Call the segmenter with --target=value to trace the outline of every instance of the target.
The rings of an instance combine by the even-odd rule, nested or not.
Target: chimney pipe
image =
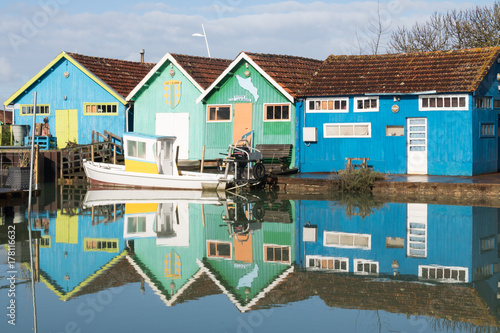
[[[145,50],[143,49],[140,50],[141,59],[141,63],[144,63],[144,56]]]

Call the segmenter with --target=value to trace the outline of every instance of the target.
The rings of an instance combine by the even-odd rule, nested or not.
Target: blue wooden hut
[[[303,101],[297,104],[298,141],[297,146],[297,165],[301,172],[330,172],[344,169],[347,158],[367,158],[369,166],[380,172],[397,174],[462,175],[468,176],[499,171],[499,142],[498,133],[500,102],[499,86],[500,72],[498,61],[500,48],[493,47],[449,51],[359,56],[329,56],[302,93]]]
[[[11,105],[14,109],[14,125],[32,125],[33,105],[34,99],[33,92],[37,92],[37,98],[36,123],[42,123],[46,117],[52,136],[56,136],[58,148],[63,148],[70,142],[81,144],[90,143],[92,130],[102,133],[106,130],[119,136],[131,128],[129,117],[132,113],[132,105],[127,103],[125,98],[131,90],[135,87],[154,65],[149,63],[125,61],[113,59],[93,57],[72,53],[62,52],[44,68],[11,96],[3,105]]]

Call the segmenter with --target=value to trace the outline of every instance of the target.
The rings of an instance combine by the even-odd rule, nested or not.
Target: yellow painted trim
[[[149,162],[143,161],[138,161],[129,159],[125,159],[125,170],[129,172],[135,172],[153,174],[158,174],[158,169],[156,163]]]
[[[89,116],[117,116],[119,112],[119,110],[118,103],[116,102],[112,103],[84,103],[83,106],[83,111],[84,115]],[[88,113],[86,110],[89,105],[91,106],[96,105],[94,106],[105,105],[115,105],[116,107],[116,112],[114,113]]]
[[[31,79],[19,89],[10,97],[4,102],[5,107],[10,104],[25,91],[43,75],[58,62],[63,58],[67,59],[71,63],[100,86],[107,91],[112,95],[120,102],[124,105],[127,104],[126,100],[109,86],[104,82],[89,71],[68,54],[62,51],[59,55],[46,66]]]
[[[156,212],[158,207],[158,203],[126,203],[125,206],[125,214],[130,214],[149,213],[154,213]]]
[[[32,117],[34,115],[31,113],[27,114],[23,114],[22,112],[22,108],[25,107],[31,107],[34,105],[32,104],[21,104],[20,107],[19,115],[22,116],[28,116]],[[37,104],[37,107],[44,106],[48,106],[49,108],[49,113],[36,113],[37,116],[47,116],[51,114],[50,109],[50,104]]]
[[[51,290],[58,296],[60,300],[65,301],[71,298],[77,293],[84,287],[92,282],[95,278],[99,276],[105,271],[110,268],[114,265],[123,257],[127,255],[127,251],[125,250],[115,257],[109,262],[100,269],[86,279],[77,286],[69,293],[63,293],[59,291],[48,281],[40,274],[40,280]],[[29,263],[23,263],[28,270],[30,270],[30,266]]]
[[[118,252],[118,248],[119,242],[118,238],[95,238],[88,237],[84,238],[84,252],[104,252],[113,253]],[[116,248],[108,248],[104,249],[90,248],[87,247],[87,243],[90,241],[91,242],[112,242],[116,243]]]
[[[49,240],[49,244],[48,246],[46,245],[41,245],[40,243],[40,248],[51,248],[52,240],[51,241],[51,236],[44,236],[40,237],[43,239],[47,239]]]

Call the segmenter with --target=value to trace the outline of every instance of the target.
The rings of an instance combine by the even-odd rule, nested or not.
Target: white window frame
[[[312,270],[328,271],[335,272],[341,272],[345,273],[349,272],[349,258],[343,257],[328,257],[316,255],[307,255],[306,258],[306,268]],[[339,268],[338,269],[332,268],[328,268],[321,267],[323,262],[325,261],[333,261],[333,266],[335,265],[335,261],[342,262],[340,263],[345,263],[346,267],[345,269]],[[310,265],[311,260],[315,262],[315,265]]]
[[[206,119],[207,123],[214,123],[227,122],[231,122],[232,120],[232,105],[230,104],[213,104],[211,105],[207,105],[206,112]],[[215,108],[222,107],[229,107],[229,119],[227,120],[211,120],[209,119],[210,115],[210,108],[212,108],[213,107],[217,107]]]
[[[334,98],[316,98],[306,99],[306,113],[348,113],[349,111],[349,98],[347,97],[338,97]],[[310,102],[317,102],[321,103],[326,102],[327,104],[332,101],[334,108],[336,101],[340,103],[345,102],[346,104],[346,108],[344,109],[334,109],[336,108],[330,109],[317,109],[311,110],[310,107]]]
[[[378,96],[364,96],[360,97],[354,97],[354,101],[353,112],[379,112],[379,106],[380,102]],[[372,107],[359,109],[358,106],[358,101],[363,101],[363,105],[365,100],[376,100],[376,107]]]
[[[326,138],[371,138],[372,135],[371,124],[372,123],[366,122],[362,123],[324,123],[323,126],[323,137]],[[343,126],[352,126],[353,128],[353,133],[355,132],[354,127],[358,125],[359,126],[368,126],[368,135],[364,136],[359,135],[355,135],[349,136],[340,134],[340,127]],[[332,135],[326,135],[327,131],[326,130],[328,126],[339,126],[339,134],[338,136]]]
[[[263,121],[266,122],[290,122],[291,120],[291,103],[265,103],[263,107]],[[267,107],[270,106],[288,106],[288,115],[289,113],[288,119],[267,119]]]
[[[363,259],[354,259],[353,262],[353,270],[355,274],[368,275],[378,275],[380,271],[379,268],[379,263],[380,262],[371,260]],[[369,264],[371,270],[371,266],[374,265],[376,266],[376,272],[362,270],[358,270],[358,266],[359,264],[366,265],[364,264]]]
[[[419,111],[464,111],[469,110],[469,95],[465,94],[438,94],[436,95],[419,95]],[[465,106],[461,107],[459,106],[455,107],[451,106],[447,107],[443,105],[442,107],[434,106],[435,107],[426,106],[428,107],[423,107],[423,99],[425,98],[465,98]]]
[[[370,250],[371,248],[371,236],[370,234],[348,233],[344,232],[328,231],[324,231],[323,238],[323,246],[328,247],[342,248],[351,249],[357,249]],[[327,240],[327,234],[335,234],[339,235],[339,241],[341,236],[353,236],[353,241],[352,245],[346,245],[339,242],[339,244],[328,244],[326,240]],[[366,246],[359,246],[355,245],[354,238],[356,237],[364,237],[368,238],[368,245]]]
[[[426,280],[443,282],[450,283],[469,283],[469,271],[467,267],[450,266],[432,265],[418,265],[418,275],[419,279]],[[443,278],[439,278],[423,277],[423,268],[430,270],[434,269],[435,270],[443,270],[443,274]],[[458,278],[456,279],[451,278],[452,271],[458,271],[456,272],[465,271],[465,276],[464,281],[460,281]],[[449,269],[450,273],[450,277],[448,278],[445,277],[446,273],[444,271]]]

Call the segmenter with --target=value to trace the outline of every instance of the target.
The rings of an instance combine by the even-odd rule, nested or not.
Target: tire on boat
[[[266,176],[266,172],[265,167],[261,162],[257,162],[253,167],[253,169],[252,170],[254,179],[261,181],[264,180]]]

